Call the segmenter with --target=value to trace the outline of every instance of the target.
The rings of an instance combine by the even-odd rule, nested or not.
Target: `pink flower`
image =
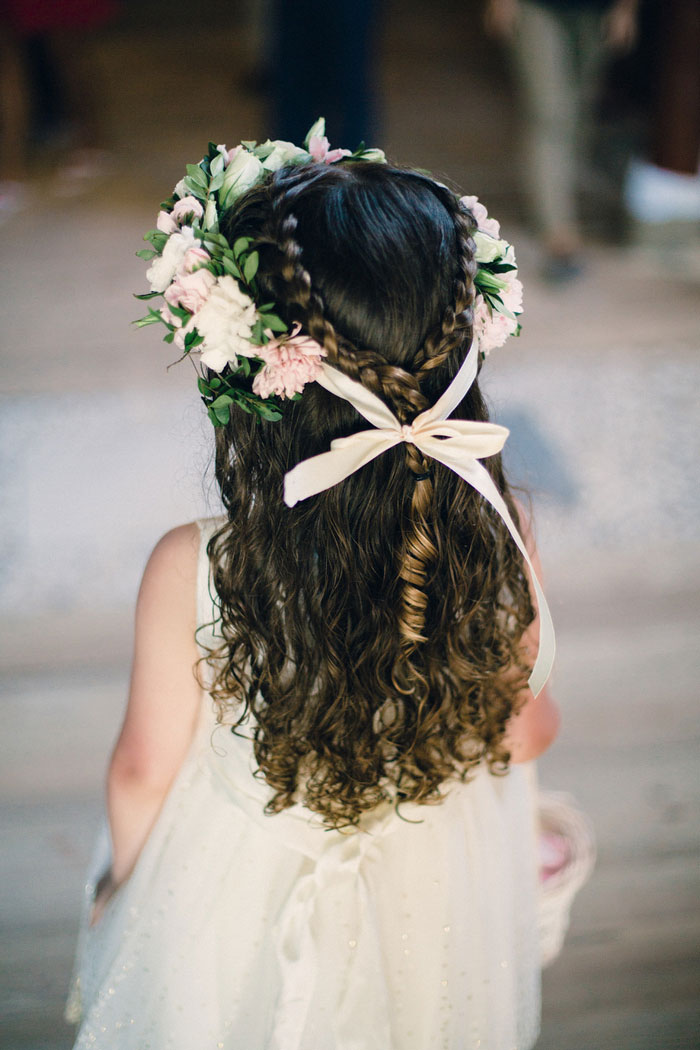
[[[191,273],[196,267],[209,262],[211,257],[207,251],[201,247],[197,246],[189,249],[184,256],[181,266],[181,270],[187,273]]]
[[[256,351],[256,355],[265,362],[265,367],[254,377],[252,390],[262,398],[269,398],[272,394],[289,398],[302,391],[306,383],[315,381],[321,370],[321,359],[326,356],[326,350],[311,337],[298,335],[301,325],[295,324],[290,337],[284,336],[274,339]]]
[[[500,296],[505,307],[510,313],[517,314],[522,313],[523,303],[523,287],[521,282],[515,275],[515,271],[509,271],[502,275],[503,280],[507,282],[506,288],[501,291]]]
[[[498,221],[489,217],[485,206],[480,202],[476,196],[464,196],[460,198],[460,203],[466,208],[472,212],[477,223],[478,229],[488,234],[496,239],[500,238],[500,225]]]
[[[351,152],[346,149],[341,149],[329,150],[329,141],[326,136],[312,135],[309,141],[309,151],[314,161],[328,164],[336,162],[346,156],[350,156]]]
[[[185,348],[185,336],[192,330],[194,318],[192,318],[183,326],[181,319],[172,313],[166,303],[160,310],[160,315],[163,320],[174,329],[174,345],[184,352]]]
[[[199,200],[193,196],[189,195],[175,202],[171,213],[171,218],[180,225],[186,222],[191,222],[197,219],[201,219],[204,213],[203,207]]]
[[[161,210],[158,215],[156,226],[159,231],[168,235],[168,236],[173,233],[178,229],[178,225],[172,217],[171,213]]]
[[[202,268],[192,272],[185,273],[181,271],[176,274],[172,282],[163,294],[167,304],[178,306],[187,310],[192,314],[196,314],[208,299],[211,289],[216,281],[215,276],[208,269]]]
[[[490,351],[503,345],[509,337],[517,330],[518,321],[496,311],[492,311],[481,295],[476,298],[473,327],[474,338],[478,339],[479,349],[484,355],[488,355]]]

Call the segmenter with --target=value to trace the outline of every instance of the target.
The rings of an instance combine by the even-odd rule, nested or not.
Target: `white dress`
[[[526,766],[515,766],[501,778],[480,768],[471,783],[451,785],[441,805],[403,807],[400,816],[388,805],[375,810],[359,832],[344,833],[322,829],[316,817],[300,805],[272,817],[263,812],[269,789],[255,774],[250,741],[216,725],[210,697],[204,692],[200,722],[193,744],[130,878],[113,896],[96,928],[86,924],[95,884],[109,857],[108,839],[104,833],[88,879],[76,971],[66,1017],[80,1022],[75,1050],[490,1050],[529,1050],[537,1039],[540,1008],[540,950],[538,942],[534,783]],[[202,522],[198,582],[198,623],[207,625],[214,617],[205,547],[215,524]]]

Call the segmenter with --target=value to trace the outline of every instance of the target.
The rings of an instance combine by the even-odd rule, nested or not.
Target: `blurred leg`
[[[571,32],[575,50],[575,63],[573,68],[575,79],[575,100],[576,114],[574,124],[574,162],[579,175],[584,172],[587,164],[590,160],[595,124],[595,116],[603,69],[606,61],[606,50],[603,38],[600,12],[581,10],[571,13]]]
[[[523,128],[525,168],[524,172],[534,219],[547,247],[556,252],[573,252],[579,247],[575,209],[575,147],[576,93],[572,67],[575,55],[566,21],[553,12],[522,0],[520,20],[514,42],[514,57],[524,119]]]
[[[17,39],[7,26],[3,25],[0,30],[0,180],[22,180],[26,173],[26,160],[29,130],[29,108],[28,87],[21,48]]]

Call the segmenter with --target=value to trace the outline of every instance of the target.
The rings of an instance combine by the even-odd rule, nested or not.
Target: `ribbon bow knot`
[[[472,385],[478,370],[478,345],[474,343],[454,379],[435,404],[420,414],[409,424],[402,424],[385,404],[367,388],[324,362],[316,381],[330,392],[348,401],[372,425],[371,429],[333,440],[329,451],[302,461],[284,476],[284,501],[290,507],[300,501],[334,486],[384,452],[402,442],[412,443],[425,455],[440,462],[453,471],[480,493],[500,515],[529,568],[540,617],[540,633],[538,653],[529,681],[530,687],[535,695],[541,690],[550,674],[555,652],[554,630],[550,612],[527,550],[504,501],[489,473],[479,461],[501,451],[509,434],[506,428],[493,423],[448,418]]]

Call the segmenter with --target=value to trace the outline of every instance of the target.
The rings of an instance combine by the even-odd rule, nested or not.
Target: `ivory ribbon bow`
[[[489,474],[479,461],[502,450],[509,432],[506,428],[492,423],[448,418],[472,385],[478,369],[478,345],[475,342],[452,382],[433,406],[416,417],[410,425],[402,425],[386,405],[375,395],[361,384],[325,363],[316,381],[332,393],[350,402],[372,425],[373,429],[361,431],[347,437],[333,440],[329,451],[302,461],[284,476],[284,501],[290,508],[299,501],[332,487],[399,442],[411,442],[425,455],[446,465],[478,491],[499,513],[528,566],[538,606],[540,625],[538,654],[528,684],[535,696],[541,691],[551,672],[555,649],[554,629],[549,609],[526,548],[501,495]]]

